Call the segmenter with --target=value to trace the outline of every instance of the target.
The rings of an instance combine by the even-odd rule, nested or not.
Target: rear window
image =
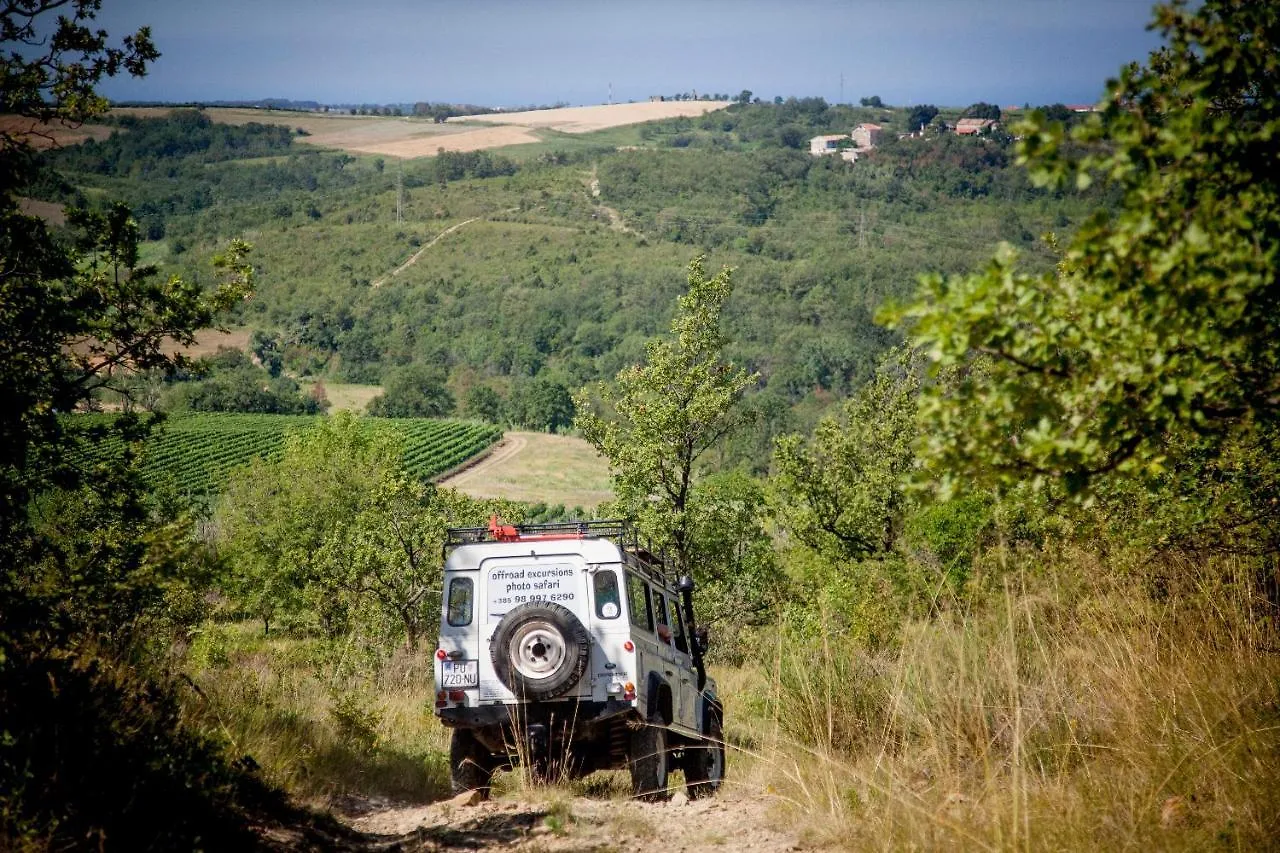
[[[595,615],[602,619],[615,619],[621,615],[619,587],[616,573],[611,570],[599,570],[593,577],[593,588],[595,607]]]
[[[635,575],[627,573],[627,590],[628,606],[631,623],[636,627],[648,631],[653,631],[653,624],[652,607],[649,596],[649,587],[642,579]]]
[[[449,626],[458,627],[470,625],[472,620],[473,606],[473,580],[468,577],[455,577],[450,580],[447,598],[447,622]]]

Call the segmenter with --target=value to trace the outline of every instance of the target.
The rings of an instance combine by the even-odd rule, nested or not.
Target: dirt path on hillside
[[[560,851],[660,850],[666,853],[700,853],[741,850],[768,853],[807,849],[796,834],[776,828],[769,820],[771,798],[730,791],[706,800],[691,801],[680,791],[668,803],[645,803],[631,800],[569,797],[538,802],[517,799],[468,804],[465,797],[423,806],[398,806],[368,803],[356,805],[351,814],[337,814],[339,821],[364,836],[367,850],[427,851],[475,850],[488,851]]]
[[[590,194],[598,212],[603,212],[609,219],[611,229],[623,233],[632,233],[644,237],[628,225],[618,210],[603,203],[597,174],[597,168],[594,164],[590,173],[589,188]]]
[[[474,217],[451,226],[443,231],[423,246],[402,264],[387,275],[376,280],[370,285],[374,288],[379,287],[416,263],[421,256],[443,238],[464,226],[480,219],[482,217]]]
[[[527,445],[527,441],[523,436],[515,435],[507,435],[498,444],[493,451],[479,459],[475,464],[468,466],[448,477],[440,481],[440,485],[451,488],[455,488],[487,470],[504,462],[523,451]]]

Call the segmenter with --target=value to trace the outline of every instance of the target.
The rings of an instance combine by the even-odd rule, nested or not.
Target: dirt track
[[[339,818],[341,822],[360,833],[370,850],[435,851],[460,850],[521,851],[583,851],[650,850],[678,853],[745,850],[766,853],[806,849],[796,834],[778,829],[770,821],[771,798],[727,791],[716,797],[689,802],[681,791],[667,803],[645,803],[629,800],[579,797],[549,798],[542,801],[504,800],[465,806],[453,800],[422,806],[367,805]]]

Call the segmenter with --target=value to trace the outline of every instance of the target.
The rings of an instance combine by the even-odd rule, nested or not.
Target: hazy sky
[[[1159,39],[1147,30],[1151,0],[673,0],[618,2],[557,0],[106,0],[99,21],[115,36],[147,23],[163,56],[144,80],[113,80],[101,88],[112,99],[181,100],[285,98],[333,103],[468,102],[495,106],[563,101],[575,104],[606,102],[611,82],[616,102],[684,91],[736,93],[749,88],[759,97],[819,95],[833,102],[843,93],[846,101],[876,94],[887,102],[962,105],[981,100],[1000,104],[1096,102],[1106,81],[1127,61],[1143,59]]]

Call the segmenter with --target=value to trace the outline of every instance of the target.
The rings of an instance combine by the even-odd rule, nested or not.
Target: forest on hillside
[[[313,849],[424,844],[421,823],[395,838],[359,830],[351,812],[443,800],[460,759],[435,717],[435,629],[445,615],[438,560],[449,527],[528,519],[529,506],[468,497],[413,475],[395,422],[337,413],[281,437],[279,453],[235,468],[207,503],[146,477],[146,457],[167,417],[141,401],[153,380],[225,400],[252,385],[254,407],[308,407],[296,377],[383,379],[382,415],[405,401],[512,420],[549,409],[608,460],[614,499],[595,513],[629,520],[673,570],[691,576],[725,710],[726,810],[760,799],[797,844],[859,850],[1276,849],[1280,844],[1280,315],[1279,6],[1229,0],[1157,8],[1163,47],[1107,84],[1098,111],[1080,119],[1034,111],[1013,137],[901,139],[852,165],[794,150],[796,135],[890,107],[742,103],[709,120],[654,126],[643,149],[445,155],[409,165],[296,148],[296,136],[263,128],[221,129],[190,113],[63,153],[37,154],[21,136],[0,142],[0,575],[0,847],[22,850]],[[0,8],[0,26],[40,56],[4,55],[7,108],[33,119],[85,122],[103,114],[95,87],[115,73],[142,74],[159,55],[147,29],[116,40],[91,28],[97,0],[68,0],[79,16],[46,22],[47,3]],[[574,800],[618,795],[610,779],[557,780],[524,769],[517,745],[492,794],[553,800],[524,827],[575,843]],[[196,366],[173,349],[228,321],[251,326],[255,360],[230,352]],[[653,843],[679,804],[611,826],[627,844]],[[77,201],[57,226],[22,212],[29,196]],[[70,416],[108,392],[138,403],[117,416]],[[667,725],[660,705],[623,710],[640,729]],[[458,228],[397,276],[389,272],[452,226]]]

